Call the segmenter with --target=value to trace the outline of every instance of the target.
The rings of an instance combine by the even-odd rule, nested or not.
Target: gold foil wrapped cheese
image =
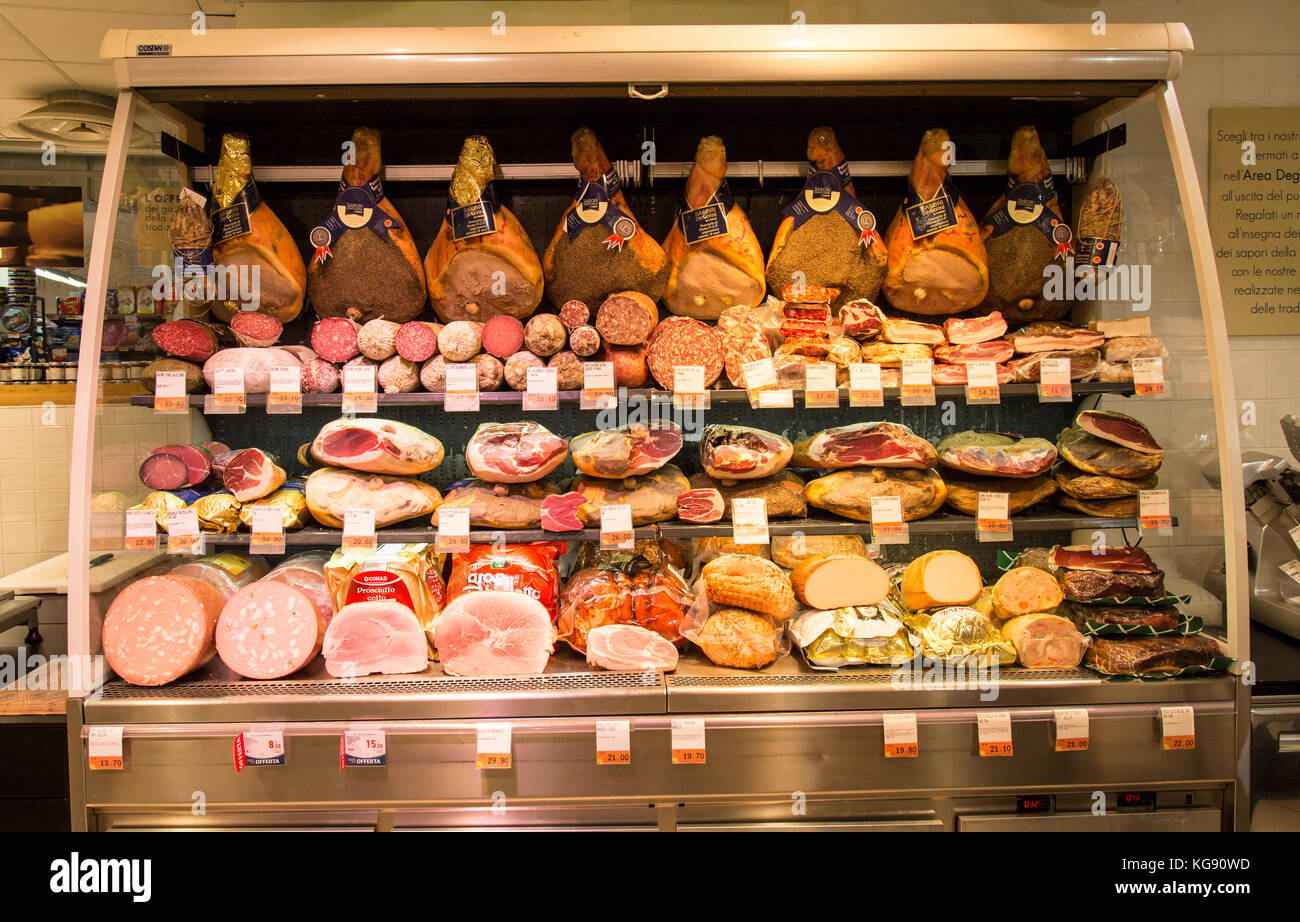
[[[240,523],[241,503],[228,491],[221,491],[200,497],[193,502],[201,532],[214,534],[233,533],[237,530]]]
[[[924,613],[913,613],[908,616],[907,623],[920,639],[923,655],[936,659],[961,659],[974,656],[981,664],[996,662],[1000,665],[1009,665],[1015,662],[1016,650],[990,621],[976,609],[968,606],[955,606]]]
[[[281,523],[284,530],[293,530],[303,527],[309,515],[306,502],[304,480],[290,480],[270,495],[243,505],[239,512],[239,521],[251,529],[253,522],[253,508],[259,506],[278,506],[282,509]]]
[[[809,663],[815,667],[836,668],[849,665],[901,665],[915,658],[917,641],[909,632],[903,622],[878,606],[855,606],[823,611],[806,611],[792,620],[787,628],[792,640],[799,645]]]

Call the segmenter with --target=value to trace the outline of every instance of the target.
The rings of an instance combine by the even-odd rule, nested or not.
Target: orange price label
[[[882,717],[885,758],[912,758],[919,756],[919,749],[916,714],[912,713],[904,713],[884,712]]]
[[[125,548],[129,550],[139,550],[156,551],[158,547],[157,533],[146,536],[127,536],[125,539]]]
[[[481,769],[510,769],[512,766],[512,755],[509,753],[479,753],[476,758],[476,766]]]
[[[672,764],[701,764],[706,762],[706,750],[702,749],[672,749]]]
[[[510,723],[480,723],[477,727],[477,749],[476,766],[481,769],[510,769],[512,764],[511,727]]]
[[[123,758],[120,756],[89,756],[89,770],[123,770]]]
[[[160,396],[155,393],[154,404],[154,412],[172,413],[187,411],[187,398],[184,396],[176,397]]]
[[[967,387],[967,394],[968,402],[1000,402],[1000,388],[996,385],[970,386]]]
[[[630,764],[631,760],[631,755],[629,751],[597,751],[596,758],[596,762],[601,765],[622,764]]]
[[[680,718],[671,720],[671,764],[702,764],[706,763],[705,726],[702,718]]]
[[[1010,742],[980,742],[979,753],[982,756],[1013,756],[1013,744]]]
[[[1089,739],[1085,738],[1062,739],[1058,738],[1054,749],[1059,752],[1078,751],[1085,751],[1089,749]]]
[[[282,392],[272,391],[267,394],[266,413],[293,414],[302,413],[302,396],[300,392]]]
[[[1160,712],[1162,727],[1162,749],[1167,750],[1190,750],[1195,748],[1194,709],[1190,706],[1162,706]]]
[[[100,771],[111,770],[123,770],[123,727],[93,726],[89,728],[87,743],[88,764],[90,770]]]
[[[630,742],[630,720],[601,720],[596,722],[596,764],[601,765],[627,765],[631,763]]]

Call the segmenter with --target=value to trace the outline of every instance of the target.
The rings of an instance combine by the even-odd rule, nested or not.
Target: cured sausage
[[[739,306],[726,309],[718,316],[716,330],[722,346],[726,375],[734,387],[745,388],[743,367],[747,363],[772,357],[772,350],[756,310],[750,307]]]
[[[182,319],[159,324],[151,334],[152,341],[162,350],[175,358],[197,362],[204,362],[216,352],[219,346],[218,336],[212,327],[195,320]]]
[[[442,328],[438,336],[438,350],[447,362],[464,362],[470,360],[480,351],[482,344],[481,338],[482,324],[472,321],[453,321]]]
[[[557,369],[557,390],[565,391],[581,390],[583,383],[583,364],[580,358],[573,352],[566,350],[555,354],[546,365]]]
[[[232,317],[229,326],[240,346],[249,347],[268,347],[276,344],[283,331],[283,326],[280,321],[268,315],[250,311],[242,311]]]
[[[572,331],[580,326],[587,325],[590,319],[590,309],[584,302],[577,300],[569,300],[562,305],[559,310],[559,316],[566,329]]]
[[[562,350],[567,340],[567,331],[557,316],[553,314],[540,314],[531,318],[524,329],[524,346],[537,356],[548,357]]]
[[[607,361],[614,364],[615,387],[638,388],[643,387],[648,381],[647,348],[643,346],[620,347],[602,344],[596,355],[596,361]]]
[[[513,389],[519,391],[525,390],[527,385],[527,373],[529,368],[539,367],[545,367],[545,361],[530,351],[522,350],[509,357],[505,364],[504,373],[506,383]]]
[[[672,391],[674,382],[674,368],[678,366],[702,366],[704,370],[704,387],[710,387],[723,372],[724,362],[722,344],[716,332],[702,322],[686,317],[674,316],[665,320],[657,326],[647,346],[647,363],[650,373],[662,388]]]
[[[602,343],[600,335],[594,327],[587,325],[582,325],[572,329],[569,335],[569,345],[572,352],[581,357],[589,357],[595,355],[600,350]]]
[[[301,388],[304,393],[331,393],[337,390],[340,384],[340,377],[338,369],[331,363],[320,359],[310,359],[301,365]]]
[[[421,321],[410,321],[401,325],[394,340],[394,344],[397,354],[409,361],[419,363],[427,360],[438,352],[438,335],[443,325]]]
[[[638,292],[626,291],[610,295],[597,311],[595,327],[605,341],[615,345],[637,345],[647,341],[658,322],[658,313],[653,300]]]
[[[523,324],[516,318],[502,314],[488,320],[483,325],[481,338],[484,351],[500,359],[506,359],[523,348],[525,336]]]
[[[311,346],[318,356],[328,361],[338,363],[346,362],[359,353],[357,341],[360,326],[349,318],[335,317],[320,320],[313,325],[311,336]]]

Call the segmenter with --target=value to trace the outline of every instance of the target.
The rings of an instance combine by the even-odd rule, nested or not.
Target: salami
[[[635,388],[643,387],[648,381],[647,347],[641,346],[620,347],[602,344],[595,357],[597,361],[607,361],[613,363],[616,387]]]
[[[277,342],[283,331],[283,324],[274,317],[252,311],[241,311],[230,319],[230,328],[241,347],[269,347]]]
[[[502,314],[488,320],[483,326],[481,336],[483,350],[491,355],[504,360],[523,348],[525,337],[524,326],[516,317]]]
[[[331,363],[318,358],[305,361],[301,367],[301,388],[304,393],[331,393],[337,390],[340,384],[340,375],[338,369]]]
[[[383,361],[395,354],[395,338],[402,324],[378,318],[369,321],[362,325],[357,335],[357,347],[362,354],[377,361]]]
[[[322,358],[328,361],[338,363],[346,362],[359,353],[357,340],[360,326],[350,319],[341,317],[334,317],[321,320],[314,324],[311,334],[311,348]]]
[[[568,300],[559,308],[559,316],[566,329],[571,331],[588,324],[591,316],[589,306],[580,300]]]
[[[746,363],[772,357],[772,350],[756,310],[748,307],[738,306],[725,309],[717,319],[717,333],[722,346],[725,371],[730,382],[736,387],[745,388],[743,368]]]
[[[503,363],[497,358],[491,355],[481,354],[475,360],[478,385],[479,391],[492,391],[497,390],[503,385],[505,370]]]
[[[474,321],[454,321],[445,325],[438,335],[438,349],[448,362],[464,362],[470,360],[480,351],[482,344],[481,338],[482,324]]]
[[[634,291],[625,291],[610,295],[598,309],[594,326],[604,340],[615,345],[636,345],[647,342],[658,321],[658,313],[653,301],[645,295]]]
[[[580,358],[573,352],[565,350],[552,357],[546,365],[557,369],[557,390],[564,391],[581,390],[583,383],[583,364]]]
[[[721,374],[724,366],[722,343],[715,331],[700,321],[685,317],[673,316],[660,323],[653,333],[647,346],[647,363],[650,373],[662,388],[672,390],[674,370],[676,366],[704,366],[704,387],[710,387]]]
[[[438,352],[438,335],[442,325],[420,321],[410,321],[401,325],[394,340],[394,344],[397,354],[409,361],[419,363],[427,360]]]
[[[326,628],[326,618],[309,594],[280,580],[264,579],[242,588],[226,603],[217,622],[215,644],[218,655],[231,670],[246,678],[264,680],[281,678],[295,672],[311,661],[319,651]]]
[[[420,372],[420,381],[425,390],[434,393],[445,392],[446,370],[446,359],[440,355],[436,355],[422,365]]]
[[[300,345],[282,345],[278,347],[292,354],[301,363],[309,360],[318,358],[317,354],[308,346]]]
[[[197,362],[205,362],[217,351],[219,344],[216,332],[207,325],[195,320],[175,320],[158,325],[151,334],[152,341],[162,350],[175,358]]]
[[[690,489],[677,496],[677,517],[683,521],[695,523],[713,523],[721,520],[725,510],[725,501],[719,490],[710,488]]]
[[[141,579],[129,584],[116,596],[105,617],[102,638],[104,653],[112,669],[127,683],[146,686],[164,685],[207,663],[215,654],[214,631],[225,600],[216,589],[198,579],[174,573]]]
[[[577,513],[586,500],[585,496],[578,492],[568,492],[561,494],[552,494],[544,497],[541,504],[541,528],[546,531],[559,532],[580,531],[584,526]]]
[[[558,317],[553,314],[539,314],[530,319],[524,329],[524,346],[537,356],[546,357],[552,356],[562,350],[567,340],[567,332]]]
[[[404,393],[414,391],[420,386],[419,365],[398,355],[393,355],[380,365],[377,372],[377,385],[385,394]]]
[[[520,351],[509,357],[505,364],[504,373],[506,382],[513,390],[522,391],[526,389],[528,368],[545,367],[546,361],[529,351]]]
[[[600,350],[602,341],[599,333],[594,327],[587,325],[580,325],[571,330],[569,336],[569,345],[572,352],[581,357],[589,357],[594,355]]]

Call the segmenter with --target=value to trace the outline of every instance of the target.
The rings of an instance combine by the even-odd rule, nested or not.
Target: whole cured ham
[[[712,488],[693,488],[677,496],[677,517],[683,521],[697,523],[712,523],[722,520],[726,507],[725,499],[719,490]]]
[[[330,622],[323,639],[322,650],[327,672],[334,677],[358,677],[373,673],[390,674],[405,674],[421,672],[428,666],[429,650],[428,639],[412,609],[394,600],[354,602],[343,606]]]
[[[886,271],[887,255],[874,215],[857,199],[847,161],[832,128],[823,126],[811,130],[806,151],[811,170],[799,195],[785,208],[770,251],[766,271],[768,288],[775,292],[792,285],[822,286],[838,290],[835,307],[860,299],[875,301]]]
[[[646,671],[650,670],[671,671],[677,667],[678,653],[676,646],[654,631],[634,624],[605,624],[593,628],[588,632],[586,656],[589,665],[613,671]]]
[[[871,498],[876,497],[895,496],[899,498],[904,520],[909,521],[929,516],[943,504],[947,491],[945,483],[933,470],[899,469],[863,467],[833,472],[811,481],[806,486],[807,501],[810,505],[856,521],[871,521]]]
[[[755,428],[729,425],[711,425],[706,428],[700,437],[699,452],[701,466],[710,477],[734,480],[753,480],[769,477],[782,471],[792,456],[793,446],[783,436]]]
[[[1006,189],[985,216],[979,227],[988,257],[988,292],[982,305],[983,309],[1000,311],[1011,323],[1057,319],[1069,313],[1070,301],[1065,298],[1049,299],[1045,294],[1045,268],[1071,251],[1071,232],[1063,217],[1045,151],[1034,126],[1023,126],[1016,131],[1011,142]]]
[[[666,465],[645,475],[617,480],[579,476],[574,478],[568,489],[584,494],[585,502],[578,510],[579,517],[590,526],[600,522],[600,507],[607,505],[629,505],[633,526],[642,526],[675,518],[677,511],[677,497],[691,488],[688,480],[679,468],[671,464]]]
[[[689,491],[678,495],[679,517],[692,521],[680,511],[684,498],[687,508],[700,501],[692,494],[716,493],[721,497],[723,505],[721,519],[730,520],[732,516],[732,502],[736,499],[758,498],[763,499],[768,519],[805,517],[807,510],[803,480],[789,470],[784,470],[773,476],[756,480],[715,479],[703,472],[694,473],[689,480]]]
[[[1145,425],[1138,420],[1125,414],[1109,411],[1090,410],[1081,412],[1076,419],[1075,425],[1094,436],[1141,453],[1158,455],[1163,451]]]
[[[220,592],[204,581],[190,576],[173,573],[140,579],[127,585],[115,598],[104,618],[102,641],[104,653],[110,667],[125,681],[135,685],[158,686],[166,684],[205,664],[215,656],[214,631],[225,601]]]
[[[370,418],[343,419],[327,423],[313,440],[310,451],[315,458],[326,464],[374,473],[408,476],[427,472],[437,467],[443,459],[444,448],[438,439],[413,426],[389,420]]]
[[[1005,493],[1008,497],[1008,515],[1016,515],[1056,493],[1056,485],[1053,479],[1046,474],[1029,477],[1004,477],[985,474],[971,474],[955,469],[947,469],[942,473],[947,490],[945,502],[949,507],[963,514],[975,516],[979,513],[979,493]]]
[[[466,445],[466,463],[473,474],[480,479],[492,483],[525,483],[541,479],[556,469],[566,459],[568,442],[552,433],[540,424],[528,421],[506,423],[482,423]]]
[[[486,138],[477,134],[465,140],[451,181],[447,214],[424,262],[429,300],[436,314],[444,322],[463,320],[485,321],[503,315],[519,319],[530,317],[540,302],[543,290],[543,268],[525,230],[511,211],[499,202],[493,182],[498,171],[493,149]]]
[[[649,426],[633,425],[615,430],[602,430],[577,436],[571,442],[569,448],[575,467],[581,472],[590,476],[616,479],[648,473],[661,467],[675,457],[682,445],[681,428],[670,422],[657,422]]]
[[[470,527],[485,528],[518,529],[542,527],[548,500],[552,503],[549,515],[559,511],[553,505],[556,499],[562,498],[560,486],[549,479],[517,484],[489,483],[472,479],[454,482],[448,486],[446,495],[439,509],[468,508]]]
[[[620,182],[596,135],[586,127],[578,129],[571,138],[572,161],[579,174],[578,191],[562,217],[542,260],[548,298],[558,307],[574,299],[588,305],[600,305],[610,293],[629,290],[639,291],[656,301],[663,295],[671,269],[661,246],[638,225],[622,192]]]
[[[947,175],[953,148],[946,131],[933,128],[924,134],[910,173],[908,191],[886,234],[889,268],[882,288],[895,310],[934,316],[961,313],[983,302],[989,283],[987,254],[975,219]]]
[[[686,184],[685,205],[662,245],[671,269],[663,297],[670,312],[703,320],[717,320],[723,311],[734,306],[755,307],[763,297],[765,290],[763,253],[744,211],[735,203],[725,178],[727,163],[725,147],[720,137],[708,136],[700,140]]]
[[[306,269],[297,245],[281,221],[261,198],[254,180],[248,135],[233,132],[224,134],[209,207],[213,226],[212,255],[214,265],[227,271],[227,297],[212,299],[210,309],[215,318],[227,322],[240,310],[256,310],[287,324],[301,312],[306,289]],[[238,278],[238,291],[229,290]]]
[[[933,467],[938,457],[934,446],[904,425],[890,422],[864,422],[828,429],[795,444],[791,463],[793,467],[837,470],[861,466],[884,467],[924,468]]]
[[[310,239],[314,252],[308,271],[308,293],[313,308],[321,318],[346,317],[363,324],[380,317],[399,324],[417,318],[425,304],[425,274],[409,228],[386,195],[381,179],[382,163],[379,131],[358,127],[351,138],[355,156],[343,168],[336,201],[328,216],[311,230]]]
[[[480,590],[459,595],[444,609],[435,622],[434,641],[443,670],[449,675],[471,676],[540,675],[544,670],[553,647],[553,633],[550,613],[538,600],[519,592]]]
[[[1046,472],[1056,459],[1057,451],[1052,442],[1039,438],[1024,438],[1005,434],[968,430],[945,437],[938,443],[937,450],[940,463],[946,467],[970,473],[1002,477],[1035,477]]]
[[[1080,428],[1067,428],[1060,433],[1057,445],[1058,452],[1075,467],[1088,473],[1128,479],[1137,479],[1148,476],[1160,468],[1163,458],[1161,452],[1139,451],[1095,436]]]
[[[378,528],[432,513],[442,501],[438,489],[417,479],[362,473],[327,466],[313,472],[307,479],[305,492],[308,509],[319,523],[328,527],[341,528],[345,512],[350,509],[375,511],[374,525]]]

